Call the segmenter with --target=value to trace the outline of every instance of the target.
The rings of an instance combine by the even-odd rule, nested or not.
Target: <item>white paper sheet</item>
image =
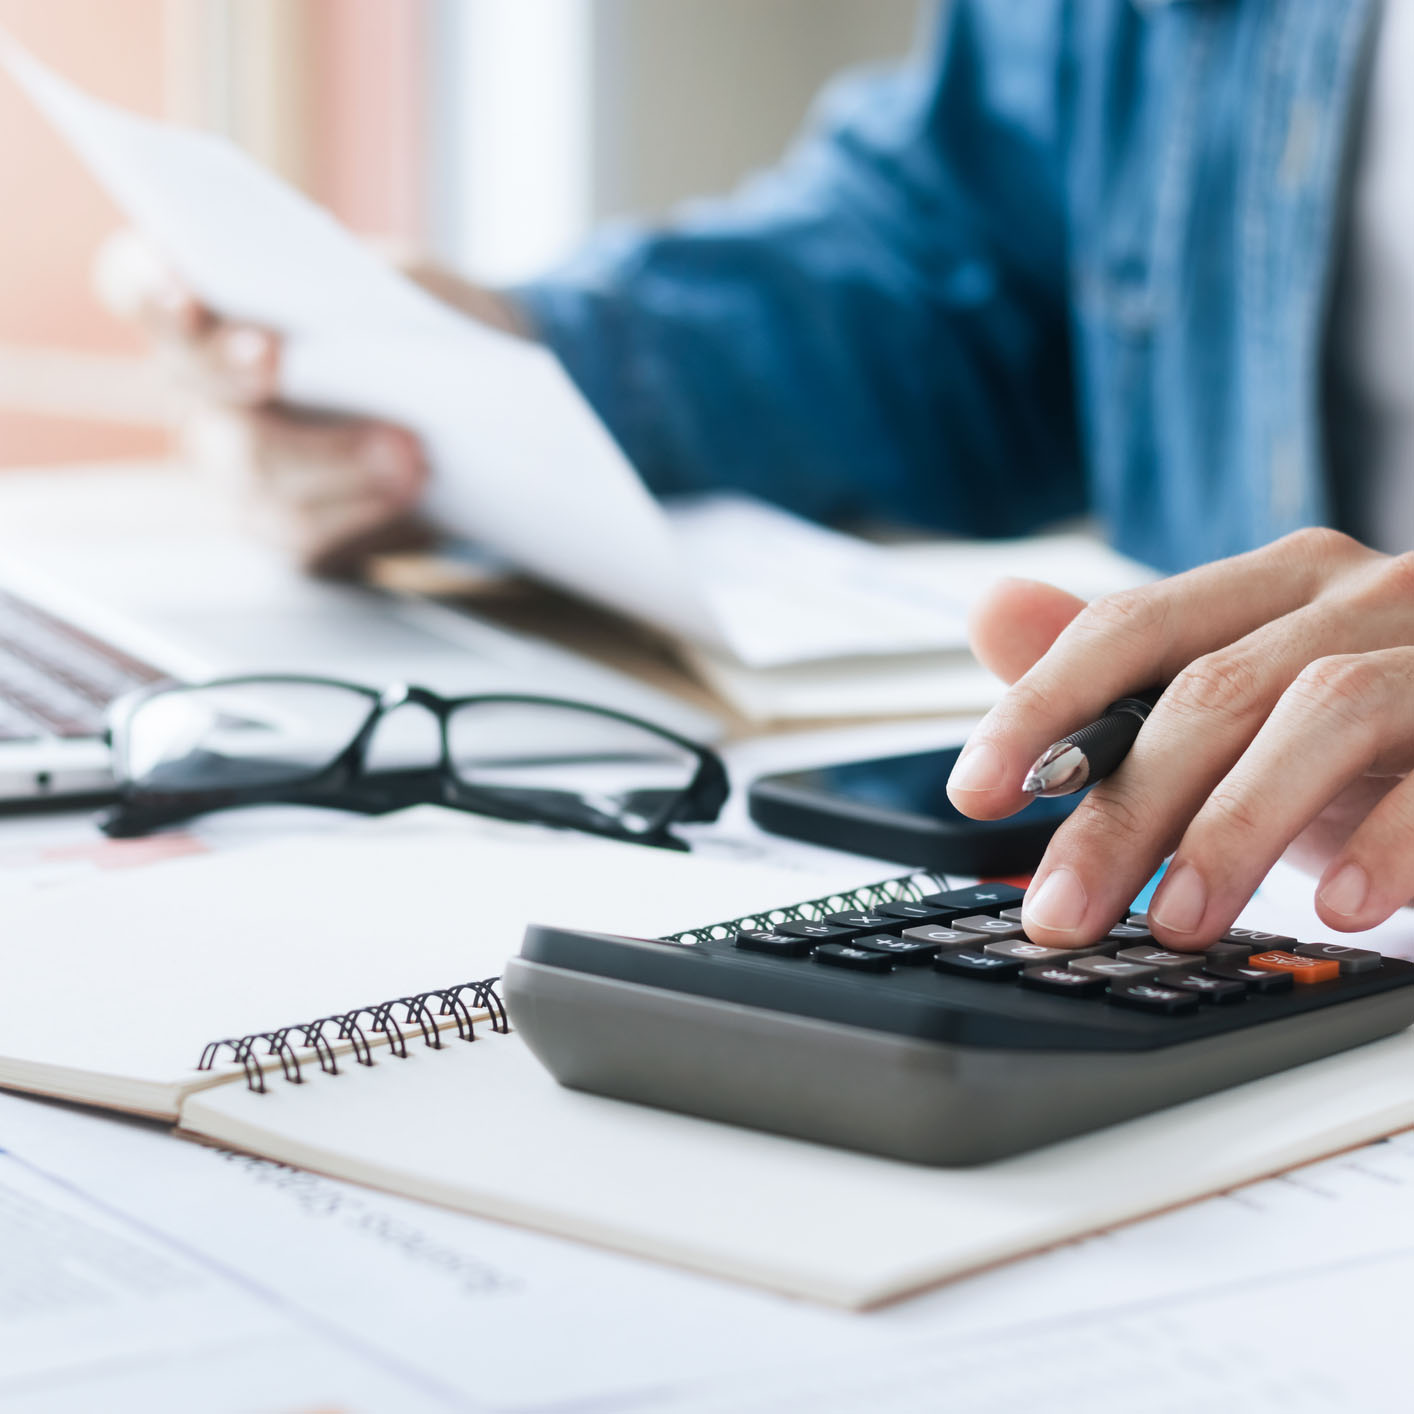
[[[0,1387],[0,1414],[207,1414],[488,1414],[485,1405],[450,1396],[417,1380],[360,1359],[356,1354],[309,1331],[291,1330],[249,1340],[174,1352],[160,1359],[121,1360],[104,1367],[57,1371],[13,1388]]]
[[[870,620],[888,623],[895,650],[749,666],[736,657],[706,648],[689,648],[685,655],[697,673],[742,716],[758,722],[983,712],[997,702],[1006,688],[965,649],[965,614],[1003,577],[1026,577],[1052,583],[1086,600],[1153,579],[1154,571],[1117,553],[1089,534],[1062,533],[986,542],[946,541],[876,547],[806,526],[818,544],[807,544],[807,534],[789,534],[772,522],[789,519],[730,500],[687,525],[703,546],[720,541],[722,562],[740,565],[748,547],[766,555],[771,538],[791,549],[778,551],[772,562],[783,583],[801,561],[810,566],[796,574],[801,587],[839,582],[850,592],[841,594],[840,622],[861,628]],[[927,621],[934,621],[940,639],[946,625],[955,628],[958,647],[951,651],[910,651],[906,635],[913,628],[922,642]],[[763,633],[792,632],[790,614],[763,617]],[[746,594],[720,611],[743,610],[754,598],[770,600],[769,594]],[[822,561],[818,569],[804,554],[813,550]],[[858,593],[862,580],[872,587],[869,596]],[[684,527],[670,507],[676,529]]]
[[[666,507],[671,526],[712,609],[736,661],[751,668],[837,659],[846,654],[875,657],[931,652],[934,657],[967,644],[966,601],[952,586],[926,582],[912,572],[899,572],[889,552],[856,537],[832,531],[746,495],[722,494],[670,499]]]
[[[943,540],[888,546],[884,551],[892,578],[910,585],[917,595],[933,594],[956,602],[965,613],[1002,578],[1018,577],[1044,581],[1087,600],[1119,590],[1135,587],[1158,577],[1155,570],[1112,549],[1093,533],[1069,531],[979,542]]]
[[[294,1318],[322,1322],[339,1337],[346,1369],[391,1350],[436,1388],[445,1378],[480,1404],[529,1408],[595,1399],[599,1409],[647,1407],[677,1414],[804,1410],[913,1414],[945,1392],[948,1414],[1045,1409],[1048,1414],[1257,1409],[1266,1386],[1316,1402],[1288,1403],[1282,1412],[1339,1408],[1316,1398],[1343,1387],[1346,1408],[1379,1414],[1408,1405],[1376,1403],[1382,1381],[1404,1380],[1404,1303],[1414,1272],[1414,1135],[1405,1135],[869,1313],[852,1315],[813,1310],[245,1158],[197,1148],[143,1126],[0,1095],[0,1144],[23,1152],[77,1190],[93,1189],[105,1207],[277,1298]],[[250,1358],[229,1373],[252,1380],[251,1364],[278,1356],[286,1408],[323,1364],[308,1344],[273,1335],[249,1342]],[[67,1377],[88,1401],[9,1403],[0,1379],[0,1413],[121,1408],[125,1376],[81,1377],[75,1364]],[[1310,1338],[1297,1343],[1256,1339],[1255,1326],[1295,1311],[1310,1325]],[[197,1368],[210,1382],[230,1364],[203,1344]],[[374,1381],[354,1408],[421,1410],[379,1399]],[[192,1408],[176,1397],[142,1402],[150,1414]],[[526,1362],[538,1344],[555,1350],[554,1361]],[[193,1359],[173,1351],[165,1362],[182,1373]]]
[[[870,1316],[902,1339],[866,1360],[845,1349],[824,1365],[792,1359],[786,1350],[772,1375],[724,1379],[711,1391],[687,1391],[662,1407],[674,1414],[909,1414],[943,1407],[951,1414],[1266,1414],[1403,1414],[1411,1407],[1406,1306],[1414,1275],[1414,1134],[1408,1134],[961,1282]],[[1297,1318],[1309,1324],[1304,1339],[1262,1338]]]
[[[690,1396],[659,1406],[659,1414],[911,1414],[937,1410],[952,1414],[1407,1414],[1414,1402],[1408,1350],[1408,1293],[1414,1283],[1414,1254],[1407,1250],[1360,1263],[1260,1281],[1241,1289],[1211,1289],[1190,1300],[1051,1319],[1037,1326],[1011,1328],[990,1338],[959,1340],[931,1336],[881,1359],[831,1361],[733,1383],[710,1397]]]
[[[699,1277],[365,1189],[260,1160],[188,1143],[150,1127],[0,1094],[0,1146],[10,1146],[134,1224],[150,1226],[174,1250],[183,1250],[279,1304],[296,1326],[317,1325],[372,1362],[404,1366],[483,1409],[535,1409],[630,1397],[776,1366],[784,1349],[801,1359],[822,1359],[845,1341],[862,1353],[893,1342],[888,1328]],[[4,1414],[5,1362],[0,1356],[0,1414]],[[130,1326],[118,1326],[111,1343],[121,1349]],[[476,1123],[471,1104],[461,1122]],[[7,1329],[0,1314],[0,1349]]]
[[[155,122],[98,102],[50,72],[0,34],[0,59],[190,288],[221,313],[283,330],[282,391],[291,402],[389,419],[418,431],[434,471],[427,507],[432,516],[542,578],[685,639],[758,667],[849,654],[884,654],[959,646],[964,636],[957,605],[945,594],[895,576],[874,548],[747,502],[688,510],[672,524],[587,403],[547,349],[489,328],[436,301],[372,255],[327,215],[219,137]]]
[[[0,1414],[83,1414],[137,1410],[150,1414],[249,1414],[256,1410],[336,1409],[433,1414],[469,1407],[396,1355],[369,1351],[321,1320],[183,1243],[170,1229],[114,1204],[106,1187],[105,1138],[125,1133],[124,1127],[0,1096]],[[83,1126],[89,1150],[76,1175],[58,1173],[2,1147],[13,1142],[16,1114],[41,1131]],[[147,1209],[158,1215],[168,1195],[160,1163],[146,1171]]]
[[[430,297],[367,251],[328,216],[221,138],[152,121],[89,98],[0,36],[0,58],[135,223],[155,242],[187,285],[221,313],[285,331],[282,390],[295,403],[382,416],[416,428],[436,470],[429,509],[455,529],[486,542],[536,574],[693,640],[721,644],[721,635],[685,570],[660,509],[549,351],[462,317]]]
[[[267,1308],[162,1242],[153,1239],[0,1151],[0,1388],[56,1370],[104,1363],[116,1359],[156,1358],[175,1351],[264,1335],[281,1324]]]

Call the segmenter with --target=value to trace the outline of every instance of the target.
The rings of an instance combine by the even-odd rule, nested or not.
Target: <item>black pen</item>
[[[1109,705],[1102,716],[1050,746],[1032,765],[1023,782],[1023,791],[1041,797],[1054,797],[1073,793],[1104,778],[1116,769],[1127,755],[1158,697],[1158,691],[1121,698]]]

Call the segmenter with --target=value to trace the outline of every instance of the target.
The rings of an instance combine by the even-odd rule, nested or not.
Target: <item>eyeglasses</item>
[[[221,679],[197,685],[158,685],[127,695],[110,708],[109,731],[119,802],[101,823],[110,836],[129,837],[215,810],[257,803],[309,804],[375,814],[428,802],[504,819],[567,827],[635,842],[682,849],[687,846],[669,831],[673,823],[715,820],[729,792],[726,771],[717,753],[665,729],[611,709],[536,695],[494,694],[449,698],[416,686],[396,685],[383,690],[327,678],[272,674]],[[409,705],[425,708],[427,715],[394,712]]]

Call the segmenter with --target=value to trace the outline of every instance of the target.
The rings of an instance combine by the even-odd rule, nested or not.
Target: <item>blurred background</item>
[[[837,70],[905,55],[916,35],[921,0],[0,0],[0,27],[90,93],[132,109],[225,133],[367,237],[419,252],[492,284],[516,280],[555,262],[601,219],[660,216],[685,197],[726,190],[780,154],[821,85]],[[0,75],[0,424],[0,468],[158,455],[168,450],[169,395],[148,367],[136,337],[102,312],[90,291],[93,253],[120,218],[71,154],[4,75]]]

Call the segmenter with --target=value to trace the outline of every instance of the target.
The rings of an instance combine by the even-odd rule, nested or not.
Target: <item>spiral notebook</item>
[[[838,892],[800,872],[700,859],[420,810],[399,821],[68,888],[13,904],[0,950],[0,1084],[176,1119],[182,1134],[430,1201],[823,1302],[858,1308],[1323,1156],[1414,1123],[1414,1031],[1033,1153],[971,1170],[934,1170],[560,1089],[508,1027],[493,981],[529,920],[656,936],[879,903],[915,890],[909,877]]]
[[[422,807],[374,823],[101,878],[9,901],[0,949],[0,1085],[175,1120],[190,1094],[273,1069],[293,1077],[345,1053],[354,1069],[370,1049],[400,1054],[415,1034],[418,1043],[494,1021],[496,1005],[490,986],[532,919],[655,935],[694,919],[747,911],[827,887],[829,881],[763,864],[683,854]]]

